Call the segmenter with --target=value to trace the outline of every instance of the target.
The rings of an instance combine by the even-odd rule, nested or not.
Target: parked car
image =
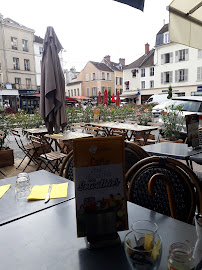
[[[152,113],[154,117],[156,117],[160,116],[161,112],[166,108],[170,106],[176,102],[171,99],[168,99],[168,100],[161,103],[157,105],[152,108]]]
[[[168,100],[167,98],[168,94],[159,94],[157,95],[153,95],[144,103],[149,104],[154,103],[159,104]]]

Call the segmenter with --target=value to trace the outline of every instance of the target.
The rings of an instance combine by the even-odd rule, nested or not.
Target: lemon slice
[[[151,255],[151,257],[155,260],[156,260],[160,252],[161,246],[159,239],[158,242],[155,244],[154,245]]]
[[[150,250],[152,247],[153,236],[147,233],[145,234],[144,245],[144,249],[146,250]]]

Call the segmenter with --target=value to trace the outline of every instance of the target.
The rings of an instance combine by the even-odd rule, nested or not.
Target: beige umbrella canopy
[[[57,37],[53,28],[54,27],[47,27],[47,29],[44,40],[43,49],[43,53],[41,71],[41,79],[40,102],[40,114],[44,120],[48,130],[49,134],[52,134],[53,132],[58,133],[62,127],[62,131],[67,123],[67,116],[65,110],[65,81],[64,76],[60,62],[58,54],[62,48],[62,46]]]
[[[186,45],[193,48],[202,49],[202,1],[196,0],[173,0],[169,6],[169,39],[174,42]]]

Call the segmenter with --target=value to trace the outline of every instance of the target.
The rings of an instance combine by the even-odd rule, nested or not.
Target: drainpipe
[[[1,24],[2,26],[2,31],[3,45],[3,54],[5,65],[5,72],[6,82],[8,82],[8,72],[7,57],[6,53],[5,38],[5,31],[3,22],[3,20]]]

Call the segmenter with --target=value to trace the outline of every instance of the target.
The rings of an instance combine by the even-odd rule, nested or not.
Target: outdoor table
[[[28,201],[24,200],[21,202],[16,200],[15,195],[15,190],[16,176],[14,177],[2,179],[0,182],[0,186],[11,184],[11,188],[6,192],[0,200],[0,209],[1,207],[0,216],[0,226],[12,221],[34,213],[53,206],[57,204],[71,199],[75,197],[74,184],[73,182],[64,178],[51,173],[44,170],[40,170],[35,172],[29,173],[31,188],[35,185],[56,184],[68,182],[68,188],[67,197],[65,198],[52,199],[47,203],[45,205],[44,200]]]
[[[172,157],[173,158],[177,159],[186,160],[187,165],[191,167],[191,169],[193,169],[191,160],[190,159],[190,157],[199,153],[202,153],[202,149],[200,146],[198,149],[194,149],[186,144],[165,142],[161,142],[163,143],[158,143],[150,145],[147,145],[142,147],[145,151],[151,155],[164,156]]]
[[[26,269],[33,270],[38,269],[61,270],[65,269],[84,270],[109,270],[113,269],[120,270],[127,270],[131,269],[127,261],[124,250],[123,241],[127,231],[118,232],[122,241],[122,245],[114,247],[110,247],[93,250],[87,250],[85,243],[84,238],[77,238],[76,227],[75,199],[73,199],[56,206],[23,218],[0,227],[0,237],[1,241],[0,250],[0,255],[1,269],[13,269],[17,270]],[[174,242],[181,242],[190,241],[190,245],[194,247],[196,240],[196,232],[194,226],[174,219],[134,204],[128,202],[128,207],[129,227],[130,229],[133,222],[139,220],[150,220],[157,223],[158,227],[158,232],[162,238],[162,256],[159,270],[167,269],[167,258],[170,245]]]
[[[118,123],[110,122],[101,122],[97,123],[91,122],[90,125],[95,126],[102,127],[104,130],[106,134],[106,136],[113,136],[113,132],[117,130],[123,130],[125,133],[125,139],[129,141],[136,138],[135,137],[136,135],[140,135],[142,136],[144,140],[144,143],[146,146],[148,137],[150,135],[151,131],[157,130],[158,128],[158,126],[145,126],[134,124],[122,123],[116,122]]]
[[[55,148],[57,151],[57,147],[59,148],[61,152],[70,152],[68,151],[72,150],[72,140],[79,138],[92,137],[92,135],[91,134],[87,134],[78,132],[66,131],[67,132],[56,134],[50,134],[52,135],[47,134],[43,137],[50,139],[49,145],[50,144],[51,146],[54,141],[55,143]],[[65,147],[66,147],[66,151],[65,151]]]
[[[42,136],[48,133],[48,132],[47,128],[33,128],[31,129],[25,129],[23,130],[24,132],[29,134],[30,136],[30,134],[34,135],[38,135]]]

